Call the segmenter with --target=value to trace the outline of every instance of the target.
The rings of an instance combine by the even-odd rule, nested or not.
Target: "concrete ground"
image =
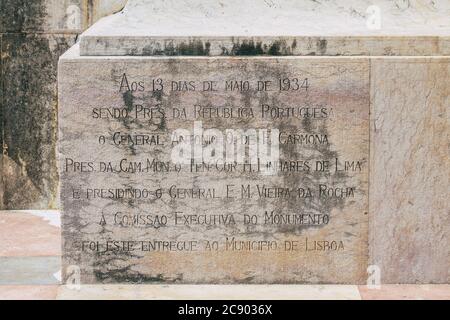
[[[370,289],[366,286],[346,285],[191,285],[84,285],[80,287],[69,287],[60,284],[60,262],[61,250],[60,219],[58,211],[0,211],[0,300],[23,299],[146,299],[231,299],[239,300],[254,299],[274,300],[279,299],[347,299],[353,300],[382,299],[435,299],[446,300],[450,299],[450,285],[384,285],[377,289]]]

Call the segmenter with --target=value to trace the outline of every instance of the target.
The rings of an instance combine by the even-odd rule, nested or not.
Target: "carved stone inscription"
[[[365,281],[367,261],[369,125],[369,67],[367,58],[152,58],[83,59],[63,60],[60,65],[59,140],[63,237],[63,273],[66,280],[80,271],[82,283],[144,282],[149,283],[361,283]]]

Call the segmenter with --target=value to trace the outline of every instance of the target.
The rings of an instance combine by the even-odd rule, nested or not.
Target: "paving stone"
[[[4,138],[3,142],[6,149],[3,156],[3,181],[4,179],[3,209],[45,209],[57,207],[56,192],[58,181],[55,148],[57,133],[56,128],[57,98],[56,70],[58,57],[69,47],[75,43],[75,35],[57,35],[7,34],[2,37],[2,57],[2,74],[4,90],[3,106]]]
[[[13,33],[24,32],[66,32],[79,33],[87,27],[87,11],[86,0],[2,0],[0,4],[0,32],[9,32]]]
[[[365,286],[360,286],[359,289],[361,296],[363,300],[450,300],[450,285],[384,285],[379,289],[369,289]]]
[[[30,212],[8,211],[0,211],[0,242],[2,245],[0,248],[0,257],[57,256],[61,256],[61,238],[60,229],[58,225],[59,221],[59,212]]]
[[[24,285],[0,285],[0,300],[52,300],[56,299],[58,288],[58,286],[54,285],[38,285],[34,286]]]
[[[411,284],[450,283],[449,260],[449,250],[450,220],[449,209],[450,171],[448,146],[450,126],[448,111],[449,107],[450,57],[419,58],[403,57],[401,58],[373,58],[371,65],[372,91],[371,116],[370,225],[369,231],[370,264],[378,266],[382,284]]]

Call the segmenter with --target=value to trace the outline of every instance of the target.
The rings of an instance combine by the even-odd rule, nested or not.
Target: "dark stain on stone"
[[[157,90],[141,95],[139,93],[128,91],[122,92],[123,109],[132,114],[138,108],[146,108],[157,109],[160,113],[154,113],[155,117],[148,117],[145,119],[137,119],[133,117],[120,117],[113,121],[117,121],[123,126],[122,131],[125,133],[132,133],[136,130],[143,129],[148,129],[156,131],[163,131],[167,130],[167,122],[165,117],[157,115],[166,113],[165,112],[162,101],[163,101],[164,94],[162,90]],[[134,156],[138,154],[136,146],[132,144],[124,144],[117,147],[127,150]],[[123,71],[113,70],[111,74],[112,81],[116,82],[120,81]],[[110,127],[109,132],[112,136],[117,130]]]
[[[296,191],[297,187],[310,188],[314,195],[310,198],[303,198],[293,197],[280,199],[269,212],[274,209],[274,214],[283,213],[310,213],[315,214],[328,215],[331,223],[334,217],[330,215],[334,208],[343,209],[347,201],[351,201],[351,198],[326,197],[319,197],[319,184],[336,187],[346,187],[349,180],[348,174],[342,171],[325,173],[316,171],[312,169],[315,160],[327,160],[334,163],[339,156],[338,152],[334,150],[330,140],[329,143],[309,145],[280,144],[280,160],[299,159],[309,161],[311,166],[311,170],[303,173],[289,172],[277,172],[278,176],[282,179],[280,185]],[[313,120],[310,118],[306,117],[301,120],[301,126],[294,120],[282,120],[272,125],[282,132],[300,132],[306,134],[320,134],[329,136],[327,126],[327,120]],[[247,233],[256,234],[265,237],[270,237],[275,233],[292,234],[297,235],[301,233],[305,230],[325,227],[327,224],[309,225],[282,224],[280,225],[274,225],[269,229],[263,230],[259,229],[251,230],[247,230]],[[275,78],[279,78],[283,74],[289,71],[281,69],[279,65],[275,68],[271,68],[266,64],[260,64],[252,72],[259,74],[269,75]],[[260,103],[268,103],[274,105],[280,105],[282,104],[274,95],[270,101],[260,101]],[[261,201],[260,205],[262,209],[265,203]]]
[[[297,46],[297,41],[295,38],[290,46],[287,44],[286,40],[277,40],[269,43],[265,43],[251,39],[240,40],[238,39],[232,39],[233,43],[231,49],[224,46],[219,47],[221,56],[287,56],[292,55]],[[140,53],[137,48],[129,49],[127,55],[158,56],[211,56],[211,42],[198,39],[187,42],[183,42],[176,44],[172,41],[161,43],[157,43],[145,45]]]
[[[163,101],[162,100],[163,95],[163,91],[161,90],[156,90],[152,92],[152,98],[156,99],[159,102]]]
[[[221,49],[221,55],[224,56],[228,56],[229,54],[229,50],[224,46],[222,46]]]
[[[131,266],[127,266],[120,268],[106,271],[99,269],[95,270],[94,274],[97,280],[102,283],[131,283],[135,284],[150,283],[164,283],[169,282],[164,280],[164,276],[161,274],[154,276],[155,277],[145,275],[140,273],[131,271]],[[171,282],[176,282],[175,280]]]
[[[260,41],[256,42],[252,40],[245,40],[241,42],[234,42],[231,52],[226,51],[222,50],[224,55],[239,56],[259,56],[263,55],[276,56],[281,56],[292,55],[293,50],[296,46],[298,44],[294,41],[293,45],[290,48],[286,43],[286,41],[280,40],[274,41],[270,44],[264,44]]]
[[[89,25],[93,24],[94,22],[93,11],[94,13],[94,0],[87,0],[87,5],[88,9],[86,10],[87,14],[87,18]]]
[[[209,42],[203,44],[203,42],[199,40],[195,40],[197,41],[192,41],[188,43],[182,43],[177,46],[177,54],[175,55],[196,56],[208,56],[209,54],[210,46]]]
[[[334,197],[326,198],[319,197],[318,189],[320,184],[338,186],[342,187],[346,185],[347,176],[344,172],[327,173],[312,171],[302,175],[300,184],[297,175],[288,173],[283,175],[283,185],[290,188],[294,189],[299,186],[313,190],[313,198],[297,199],[289,199],[281,203],[277,210],[281,212],[287,212],[291,213],[300,212],[320,214],[330,216],[330,224],[333,218],[330,214],[333,208],[337,208],[342,209],[345,205],[347,199]],[[332,164],[339,156],[337,152],[332,150],[330,144],[322,144],[324,145],[302,146],[301,152],[296,145],[280,145],[280,154],[282,158],[289,159],[302,159],[309,160],[312,166],[314,160],[320,159],[330,161]],[[326,121],[313,121],[308,118],[304,118],[301,122],[302,133],[311,134],[315,134],[320,133],[328,136]],[[279,232],[298,234],[304,229],[320,228],[326,225],[324,223],[319,225],[281,225],[276,227]],[[279,127],[280,131],[289,132],[293,132],[298,131],[298,126],[290,124],[284,124]],[[305,150],[310,150],[313,155],[308,157],[304,155]]]
[[[142,56],[149,56],[153,55],[153,51],[154,52],[151,46],[149,45],[145,46],[144,46],[142,50]],[[126,55],[133,55],[132,50]]]
[[[46,199],[43,203],[32,203],[29,199],[21,203],[9,203],[8,197],[4,198],[6,208],[22,209],[39,208],[45,209],[55,205],[58,176],[56,164],[56,155],[55,151],[57,135],[57,79],[56,74],[58,57],[73,44],[74,36],[43,35],[23,34],[3,34],[3,48],[2,71],[4,99],[4,141],[8,146],[8,156],[21,167],[40,193],[35,198],[42,196]],[[14,179],[7,184],[14,185]]]
[[[0,211],[3,207],[3,177],[4,179],[3,170],[3,156],[4,152],[6,155],[6,147],[3,143],[4,128],[3,113],[4,104],[3,99],[4,88],[3,85],[2,59],[2,36],[0,33]]]
[[[256,43],[252,40],[249,41],[245,40],[241,43],[235,43],[233,44],[233,48],[231,50],[231,55],[240,56],[242,56],[263,55],[264,53],[261,42],[256,42]]]
[[[206,42],[205,45],[205,53],[206,51],[208,56],[209,55],[211,46],[211,43],[210,42]]]
[[[317,51],[318,51],[320,55],[325,55],[325,54],[327,50],[327,40],[323,39],[319,39],[318,41],[317,39],[317,45],[316,43]]]
[[[303,127],[306,132],[311,133],[313,131],[312,126],[312,120],[309,118],[305,117],[301,122]]]
[[[134,97],[132,92],[131,91],[127,91],[122,94],[122,95],[125,107],[128,112],[130,112],[133,110],[134,106]],[[129,123],[130,125],[130,119],[128,118],[124,119],[123,119],[125,127],[128,129],[130,129]]]

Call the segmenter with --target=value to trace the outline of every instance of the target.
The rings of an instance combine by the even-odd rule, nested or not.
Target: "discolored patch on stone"
[[[86,32],[80,39],[82,56],[139,56],[192,54],[212,56],[241,56],[258,55],[281,56],[421,56],[446,55],[448,51],[449,28],[448,15],[449,5],[444,1],[440,3],[430,0],[420,4],[409,1],[407,10],[394,5],[388,0],[380,0],[376,7],[383,12],[382,28],[369,27],[368,22],[373,22],[367,10],[374,9],[363,1],[347,1],[329,0],[325,2],[305,0],[294,1],[286,0],[273,0],[269,1],[251,0],[246,1],[234,0],[219,2],[197,0],[170,3],[162,0],[129,0],[123,12],[100,21]],[[207,44],[209,50],[204,50]]]
[[[44,209],[56,206],[56,192],[58,180],[55,151],[56,141],[57,90],[56,75],[57,58],[75,42],[75,35],[43,35],[21,34],[5,34],[2,38],[2,59],[3,99],[3,168],[4,193],[3,197],[4,209]]]
[[[39,29],[44,22],[46,15],[45,1],[43,0],[32,1],[20,0],[15,1],[9,0],[2,0],[0,3],[0,33],[11,32],[22,32],[28,29]]]
[[[59,218],[59,214],[54,212],[40,211],[11,211],[0,211],[0,241],[4,244],[0,250],[0,257],[30,257],[57,256],[61,256],[61,241],[60,228],[53,222]]]
[[[3,164],[3,155],[4,149],[3,136],[4,132],[3,127],[4,127],[3,122],[3,103],[4,105],[3,99],[4,87],[3,89],[2,64],[2,35],[0,32],[0,209],[1,211],[4,207],[3,195],[4,193],[4,187]]]
[[[58,285],[0,285],[0,300],[52,300],[56,299],[58,290]]]

